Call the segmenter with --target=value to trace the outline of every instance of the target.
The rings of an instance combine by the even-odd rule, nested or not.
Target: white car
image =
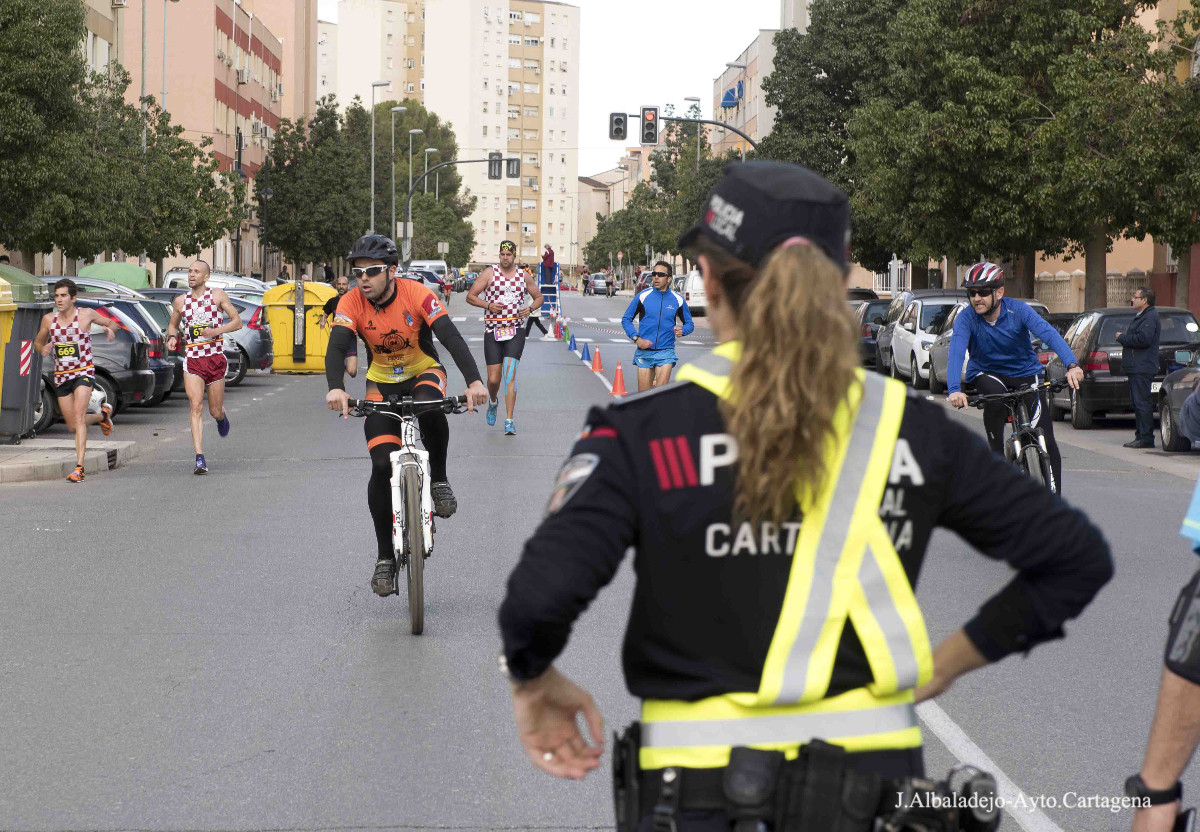
[[[231,289],[240,289],[254,292],[260,294],[266,291],[271,286],[257,279],[245,277],[241,275],[213,270],[210,274],[207,283],[208,287],[226,290]],[[164,276],[164,288],[188,288],[188,270],[184,268],[175,268],[168,271]]]
[[[704,316],[706,312],[706,296],[702,278],[699,271],[693,271],[682,277],[680,290],[693,316]]]
[[[915,298],[911,301],[897,322],[892,338],[890,367],[892,378],[904,377],[908,379],[914,388],[922,389],[928,385],[930,360],[929,350],[942,326],[951,312],[961,300],[961,296],[948,294]]]

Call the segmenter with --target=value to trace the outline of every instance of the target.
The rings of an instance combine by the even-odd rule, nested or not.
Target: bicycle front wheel
[[[414,466],[405,467],[403,475],[403,483],[407,561],[406,567],[411,628],[412,634],[417,635],[423,633],[424,606],[423,568],[426,555],[423,530],[424,521],[422,505],[422,484],[419,470]]]
[[[1043,461],[1040,449],[1034,445],[1028,445],[1023,448],[1021,458],[1022,466],[1033,481],[1043,487],[1048,487],[1047,481],[1043,467]]]

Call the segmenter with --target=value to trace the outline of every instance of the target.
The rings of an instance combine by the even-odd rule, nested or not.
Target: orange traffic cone
[[[623,377],[623,370],[619,361],[616,367],[612,390],[612,396],[622,396],[627,394]]]
[[[591,370],[594,372],[602,371],[601,357],[599,347],[592,353],[592,359]]]

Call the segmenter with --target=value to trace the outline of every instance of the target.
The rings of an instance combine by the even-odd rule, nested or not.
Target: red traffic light
[[[656,113],[652,110],[647,110],[644,116],[647,121],[654,121],[656,118]]]

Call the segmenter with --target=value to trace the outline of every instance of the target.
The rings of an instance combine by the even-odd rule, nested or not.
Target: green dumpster
[[[48,285],[41,279],[13,267],[0,264],[0,278],[10,289],[13,306],[10,328],[7,332],[0,330],[0,444],[14,444],[31,432],[40,391],[39,384],[42,367],[42,357],[33,347],[42,317],[53,309]]]

